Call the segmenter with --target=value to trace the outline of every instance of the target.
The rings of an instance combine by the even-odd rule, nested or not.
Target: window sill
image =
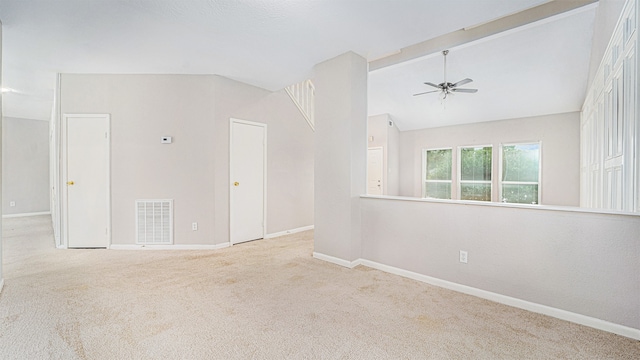
[[[624,215],[640,217],[640,213],[607,210],[576,207],[532,204],[523,204],[511,203],[493,202],[466,200],[431,199],[427,198],[406,197],[400,196],[372,195],[362,194],[359,198],[368,199],[393,200],[398,201],[423,202],[430,203],[437,203],[461,205],[474,206],[503,207],[509,208],[554,211],[604,214],[619,215]]]

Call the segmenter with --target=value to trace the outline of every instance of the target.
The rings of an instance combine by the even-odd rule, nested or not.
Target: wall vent
[[[173,244],[173,200],[136,200],[136,244]]]

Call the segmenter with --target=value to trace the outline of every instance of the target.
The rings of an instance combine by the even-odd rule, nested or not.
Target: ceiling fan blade
[[[427,85],[440,89],[441,89],[443,88],[439,85],[434,84],[429,82],[424,82],[425,85]]]
[[[430,91],[414,94],[412,95],[415,96],[431,93],[438,92],[442,91],[440,90],[432,90],[434,91]]]
[[[452,87],[456,87],[459,86],[472,82],[473,80],[469,78],[466,78],[453,84]]]
[[[468,89],[458,88],[454,88],[449,91],[454,92],[471,93],[475,93],[479,90],[475,89]]]

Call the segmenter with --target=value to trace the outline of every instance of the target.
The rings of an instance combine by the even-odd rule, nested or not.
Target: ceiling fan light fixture
[[[444,81],[437,85],[433,83],[429,82],[424,82],[424,84],[439,89],[415,94],[413,96],[423,95],[424,94],[436,92],[441,92],[443,97],[442,98],[443,100],[447,98],[448,95],[457,92],[470,93],[474,93],[478,91],[477,89],[468,89],[458,88],[458,86],[464,85],[469,83],[474,80],[467,78],[454,83],[447,82],[446,78],[446,74],[447,56],[449,54],[449,50],[444,50],[442,51],[444,62]]]

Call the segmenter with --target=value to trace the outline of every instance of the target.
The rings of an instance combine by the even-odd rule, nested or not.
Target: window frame
[[[494,148],[493,144],[482,144],[478,145],[465,145],[457,147],[457,200],[470,201],[493,202],[494,188],[494,166],[493,162],[494,154]],[[476,180],[462,180],[462,149],[473,148],[473,149],[482,148],[491,148],[491,180],[484,180],[480,181]],[[490,184],[490,196],[489,200],[462,200],[462,184]]]
[[[528,204],[531,205],[540,205],[542,196],[542,186],[541,182],[542,176],[542,140],[532,141],[500,143],[499,162],[499,169],[498,188],[499,194],[498,200],[503,203],[507,203],[503,197],[503,184],[512,185],[538,185],[538,196],[536,204]],[[533,145],[538,144],[538,182],[531,182],[503,181],[503,162],[504,146],[531,145]],[[512,204],[525,204],[523,203],[509,203]]]
[[[422,148],[422,167],[421,188],[422,198],[427,198],[426,193],[426,185],[428,182],[433,183],[450,183],[451,193],[453,189],[453,147],[440,147],[438,148]],[[451,167],[450,180],[427,180],[427,151],[436,151],[438,150],[450,150],[452,156],[451,163]],[[430,197],[427,199],[438,199]],[[453,199],[452,198],[451,194],[449,199]]]

